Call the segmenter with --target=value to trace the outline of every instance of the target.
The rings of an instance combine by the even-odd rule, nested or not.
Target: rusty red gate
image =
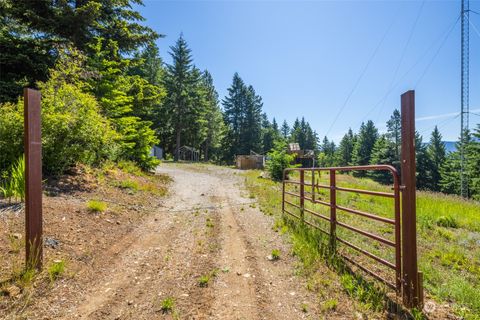
[[[401,159],[402,179],[396,169],[389,165],[375,165],[321,168],[292,168],[284,170],[282,198],[282,212],[296,218],[302,223],[319,230],[328,236],[331,249],[348,263],[355,266],[362,271],[385,284],[403,297],[404,304],[408,307],[420,307],[423,303],[422,274],[418,273],[416,239],[415,174],[414,126],[414,91],[409,91],[402,96],[402,155]],[[351,187],[357,180],[348,181],[352,176],[346,173],[352,173],[362,176],[373,173],[381,173],[391,184],[391,193],[384,187],[364,181],[366,187]],[[378,201],[382,204],[379,209],[388,208],[390,212],[370,212],[364,208],[375,208]],[[393,270],[393,276],[388,277]],[[392,231],[384,226],[389,226]],[[322,183],[322,172],[324,177]]]

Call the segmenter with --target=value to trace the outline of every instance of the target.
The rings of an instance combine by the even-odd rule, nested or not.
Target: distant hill
[[[455,152],[457,150],[456,146],[456,142],[452,141],[443,141],[445,145],[447,153],[451,152]]]

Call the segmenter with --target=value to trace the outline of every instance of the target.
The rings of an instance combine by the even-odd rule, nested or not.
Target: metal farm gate
[[[423,303],[422,274],[418,272],[416,238],[415,176],[414,121],[414,91],[409,91],[402,95],[402,134],[401,179],[396,169],[389,165],[376,165],[322,168],[291,168],[285,170],[283,179],[282,212],[328,235],[330,248],[347,262],[390,287],[403,297],[404,304],[408,307],[420,307]],[[390,182],[391,192],[375,184],[352,179],[350,175],[344,173],[353,173],[360,176],[371,174],[381,174]]]

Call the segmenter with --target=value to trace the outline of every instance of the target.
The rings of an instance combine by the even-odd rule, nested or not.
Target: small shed
[[[263,169],[265,165],[265,156],[263,155],[237,155],[236,158],[236,167],[239,169],[245,170],[254,169]]]
[[[288,146],[288,153],[290,154],[294,154],[299,157],[302,157],[304,154],[304,150],[301,150],[300,147],[299,143],[289,143]]]
[[[183,147],[180,147],[178,153],[179,151],[178,158],[180,160],[187,161],[191,161],[196,162],[200,160],[200,154],[198,150],[192,147],[186,146],[181,146]]]
[[[163,150],[162,148],[157,146],[153,146],[151,150],[150,155],[160,160],[164,159],[163,158]]]

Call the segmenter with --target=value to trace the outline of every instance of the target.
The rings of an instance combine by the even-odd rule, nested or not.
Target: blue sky
[[[304,116],[322,138],[326,134],[337,142],[349,128],[357,131],[362,121],[373,119],[381,131],[385,130],[385,123],[395,108],[399,108],[400,94],[409,89],[416,89],[417,129],[427,141],[431,131],[437,123],[445,140],[455,140],[459,134],[460,119],[456,115],[460,109],[460,20],[460,1],[182,1],[144,0],[146,6],[138,8],[146,20],[145,24],[167,37],[157,40],[164,62],[170,63],[168,52],[182,31],[192,51],[195,63],[200,69],[207,69],[212,73],[217,90],[223,99],[236,71],[246,83],[251,84],[263,98],[265,112],[280,123],[285,119],[291,124],[296,118]],[[480,115],[480,15],[470,13],[470,109]],[[480,1],[470,1],[470,9],[480,12]],[[471,114],[471,127],[480,122],[480,116]]]

